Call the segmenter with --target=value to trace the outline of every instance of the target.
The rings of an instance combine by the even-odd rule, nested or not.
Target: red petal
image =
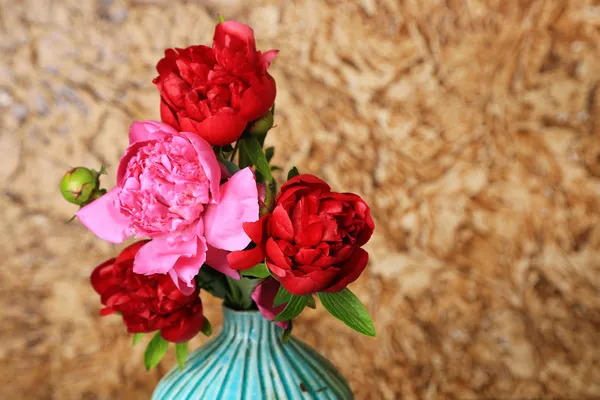
[[[284,277],[279,278],[281,284],[291,293],[295,295],[303,295],[322,291],[327,288],[335,277],[338,270],[319,270],[306,275],[302,274],[302,276],[295,276],[292,274],[288,274]]]
[[[259,247],[257,247],[252,249],[240,251],[233,251],[227,255],[227,260],[231,268],[235,270],[246,270],[251,268],[258,264],[263,262],[265,258],[265,252]]]
[[[201,302],[198,299],[198,304],[193,309],[189,310],[185,313],[181,313],[180,318],[170,327],[161,329],[161,335],[165,340],[176,343],[186,342],[193,338],[200,330],[204,321]]]
[[[289,241],[293,240],[294,236],[294,228],[291,220],[288,214],[282,206],[277,206],[274,210],[272,215],[270,227],[272,236],[276,239],[283,239]]]
[[[243,228],[245,232],[249,237],[252,241],[258,245],[264,242],[263,235],[264,237],[265,228],[268,223],[271,216],[272,215],[268,214],[262,217],[257,221],[253,222],[249,222],[243,223]]]
[[[228,36],[231,36],[240,40],[246,44],[251,52],[256,52],[255,42],[253,29],[247,25],[233,21],[228,21],[217,24],[213,40],[213,48],[221,49],[228,47]]]
[[[324,181],[317,177],[313,175],[307,174],[301,174],[294,177],[287,182],[281,187],[280,192],[276,200],[278,205],[280,200],[284,196],[286,191],[293,187],[298,186],[309,188],[312,192],[318,190],[322,193],[327,193],[331,191],[330,186]]]
[[[176,116],[162,97],[161,96],[160,113],[162,122],[166,123],[178,131],[180,127]]]
[[[323,227],[320,222],[319,222],[308,225],[295,234],[295,241],[298,246],[307,247],[311,248],[316,246],[321,240],[323,236]]]
[[[266,249],[267,257],[275,264],[281,267],[286,268],[290,268],[291,264],[290,260],[284,255],[282,251],[273,238],[268,238],[266,245]]]
[[[104,308],[100,310],[100,314],[101,316],[105,316],[113,314],[117,312],[117,311],[111,308],[107,307]]]
[[[315,259],[321,255],[321,251],[314,249],[309,249],[303,248],[305,249],[300,249],[295,256],[294,259],[295,262],[302,265],[309,265],[313,263]]]
[[[102,295],[108,288],[116,283],[113,271],[116,258],[112,258],[97,266],[92,273],[90,278],[91,284],[94,289],[98,294]]]
[[[195,132],[213,146],[223,146],[235,142],[241,135],[248,121],[237,114],[233,112],[219,112],[219,113],[200,122]]]
[[[251,86],[245,90],[240,100],[240,115],[250,121],[257,119],[265,115],[270,109],[275,101],[276,93],[276,87],[275,80],[268,74],[262,77],[257,77],[251,80]]]
[[[116,260],[116,263],[120,263],[128,261],[133,261],[137,253],[142,246],[149,242],[149,240],[144,240],[142,241],[136,242],[125,248],[119,255]]]
[[[338,274],[341,278],[339,281],[330,287],[324,290],[326,292],[335,292],[343,290],[349,284],[355,281],[361,274],[365,268],[368,262],[368,254],[363,248],[358,248],[348,260],[344,264],[341,268]]]

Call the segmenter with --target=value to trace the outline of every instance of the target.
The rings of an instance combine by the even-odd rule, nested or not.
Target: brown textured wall
[[[588,398],[600,396],[600,121],[600,6],[593,1],[439,0],[283,1],[145,1],[0,0],[1,215],[0,255],[0,399],[145,399],[173,359],[172,354],[158,371],[144,372],[140,344],[133,349],[118,317],[98,318],[99,303],[87,280],[94,265],[115,254],[117,248],[99,241],[78,224],[64,225],[75,209],[59,198],[57,186],[61,173],[71,166],[107,164],[112,172],[107,182],[113,185],[115,166],[127,142],[127,127],[131,120],[158,118],[158,96],[152,84],[154,65],[166,47],[210,42],[217,13],[254,25],[260,49],[278,48],[282,51],[271,69],[278,85],[276,128],[268,138],[277,147],[276,163],[320,175],[339,190],[357,191],[371,203],[378,228],[370,246],[371,266],[353,288],[369,307],[378,331],[377,339],[362,338],[319,310],[306,312],[296,325],[296,333],[328,356],[347,375],[358,399],[435,398]],[[205,295],[207,313],[218,327],[220,310],[216,302]]]

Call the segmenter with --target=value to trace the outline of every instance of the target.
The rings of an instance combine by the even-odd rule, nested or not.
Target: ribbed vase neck
[[[282,329],[272,322],[266,319],[257,311],[236,311],[224,306],[223,311],[224,317],[222,335],[228,335],[240,340],[246,340],[254,342],[279,339]]]

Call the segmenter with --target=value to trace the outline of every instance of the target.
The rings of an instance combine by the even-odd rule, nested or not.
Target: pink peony
[[[149,237],[153,240],[140,249],[134,260],[134,272],[147,275],[168,273],[183,294],[193,292],[195,286],[193,280],[201,266],[205,263],[227,275],[237,279],[240,275],[229,267],[226,256],[229,251],[244,249],[251,241],[242,228],[242,223],[257,221],[259,212],[257,188],[253,172],[247,168],[235,174],[221,185],[221,167],[210,145],[196,134],[176,131],[168,125],[153,121],[132,123],[129,135],[130,145],[120,162],[117,177],[117,186],[103,196],[84,207],[76,214],[80,221],[97,236],[112,243],[119,243],[131,236],[138,238]]]

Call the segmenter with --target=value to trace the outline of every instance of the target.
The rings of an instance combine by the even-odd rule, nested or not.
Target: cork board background
[[[0,0],[0,186],[0,399],[147,399],[160,376],[175,362],[172,353],[155,372],[145,372],[142,361],[143,344],[133,348],[119,318],[98,317],[99,303],[87,280],[93,267],[120,249],[96,239],[78,223],[64,224],[76,209],[62,200],[57,187],[62,173],[71,166],[107,164],[111,172],[106,185],[114,184],[115,167],[127,143],[127,127],[132,120],[158,118],[159,99],[151,81],[155,64],[166,47],[210,43],[217,14],[254,25],[259,48],[282,50],[270,70],[278,83],[276,127],[268,141],[279,148],[274,160],[286,169],[293,165],[327,179],[335,189],[360,193],[371,203],[378,228],[370,245],[371,265],[353,288],[373,313],[378,339],[361,338],[319,309],[306,312],[296,324],[295,334],[319,349],[345,373],[358,399],[600,398],[600,3],[595,1],[437,0],[285,1],[40,0],[20,1]],[[207,313],[218,331],[221,311],[216,301],[204,295]],[[206,340],[197,337],[194,348]]]

